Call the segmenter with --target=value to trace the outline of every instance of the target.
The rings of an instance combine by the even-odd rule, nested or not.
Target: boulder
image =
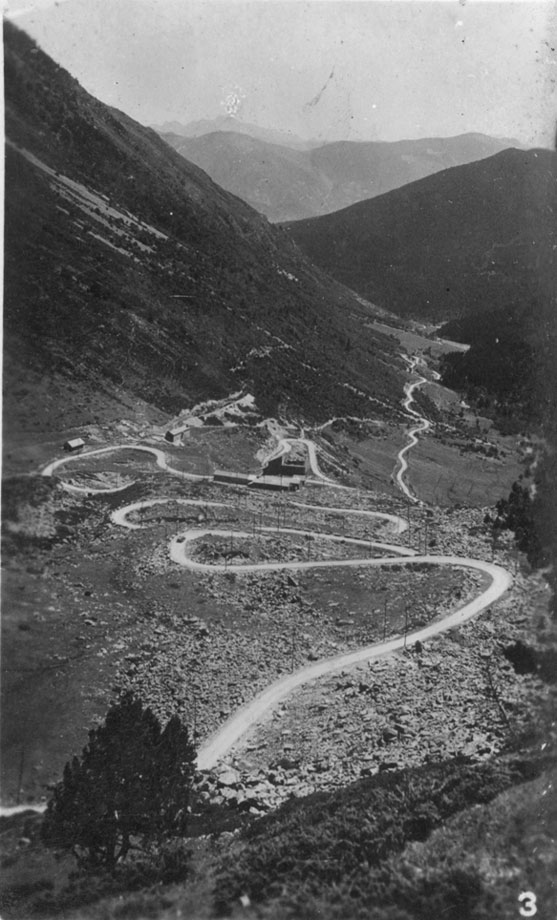
[[[219,787],[234,787],[238,785],[240,781],[240,777],[238,773],[231,769],[226,769],[226,770],[218,774],[217,783]]]
[[[386,726],[382,733],[382,738],[387,744],[398,739],[398,732],[394,729]]]

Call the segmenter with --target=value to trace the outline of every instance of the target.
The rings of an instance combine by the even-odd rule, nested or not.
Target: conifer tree
[[[172,717],[163,731],[156,715],[128,693],[109,709],[104,725],[89,731],[89,741],[80,758],[75,757],[66,764],[62,780],[56,787],[47,809],[42,829],[42,837],[47,846],[71,849],[81,865],[112,868],[127,855],[131,847],[174,836],[183,836],[186,830],[188,801],[195,767],[195,750],[187,729],[176,716]]]

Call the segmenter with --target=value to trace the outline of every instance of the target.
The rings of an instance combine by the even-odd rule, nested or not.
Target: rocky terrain
[[[461,757],[471,763],[490,759],[526,729],[534,711],[542,721],[555,705],[555,692],[537,672],[533,651],[543,649],[544,639],[551,631],[551,623],[542,616],[537,626],[538,638],[532,647],[531,604],[542,605],[548,595],[545,583],[517,577],[518,598],[509,599],[474,623],[423,646],[413,646],[390,659],[344,671],[297,692],[267,723],[256,729],[228,763],[199,779],[204,800],[265,812],[292,796],[301,797],[318,790],[334,790],[362,776]],[[547,746],[556,741],[555,737],[546,737]]]
[[[553,917],[545,870],[552,865],[549,793],[554,786],[557,637],[551,564],[557,545],[554,520],[555,460],[547,446],[554,434],[551,300],[554,229],[555,154],[513,150],[438,174],[326,218],[280,229],[216,184],[147,129],[96,100],[9,22],[5,27],[7,167],[5,288],[6,396],[2,506],[2,915],[17,920],[59,915],[76,920],[105,917],[343,917],[507,920],[523,892]],[[125,694],[139,715],[138,758],[147,733],[164,767],[137,769],[133,745],[115,743],[138,787],[123,780],[125,807],[115,806],[113,774],[83,786],[73,817],[62,807],[63,834],[40,836],[41,813],[61,776],[75,797],[76,764],[65,770]],[[440,321],[471,306],[488,317],[469,353],[415,323],[388,325],[387,308]],[[104,859],[74,829],[100,816],[106,830],[137,816],[140,849],[124,829],[119,862],[109,840]],[[289,483],[259,478],[269,460],[275,470],[287,456],[305,460],[305,476]],[[173,716],[192,734],[198,769],[191,798],[186,775],[178,796],[174,777],[195,754]],[[134,790],[152,802],[157,773],[168,781],[156,807],[157,840]],[[348,159],[347,148],[291,152],[335,165]],[[423,868],[420,845],[452,854]],[[244,486],[222,482],[222,472],[249,474]],[[444,387],[450,367],[469,395]],[[167,748],[159,744],[155,717],[169,726]],[[307,260],[294,238],[334,277]],[[85,444],[81,454],[65,441],[78,435]],[[480,355],[477,381],[465,376]]]
[[[164,721],[177,712],[202,748],[235,713],[276,681],[322,660],[420,628],[460,608],[486,588],[487,575],[466,568],[434,564],[435,555],[453,555],[496,563],[513,573],[513,590],[468,624],[365,665],[342,667],[297,689],[262,717],[211,769],[197,772],[191,833],[221,832],[276,813],[280,805],[294,806],[315,794],[332,795],[360,781],[402,776],[407,769],[444,768],[446,763],[497,771],[498,758],[531,745],[540,756],[550,756],[554,740],[554,626],[547,612],[549,593],[545,582],[514,549],[511,533],[492,530],[493,504],[474,504],[472,491],[464,489],[469,505],[454,503],[447,488],[443,505],[407,501],[393,483],[394,458],[408,435],[379,419],[340,419],[310,431],[272,421],[229,419],[223,418],[192,425],[177,445],[163,439],[168,424],[113,429],[118,441],[107,444],[98,425],[90,428],[88,448],[106,446],[109,452],[80,455],[61,464],[42,464],[51,475],[12,476],[4,495],[4,584],[3,787],[6,804],[41,804],[70,756],[84,746],[87,726],[101,722],[111,701],[130,689]],[[473,413],[454,404],[439,384],[424,384],[434,398],[420,401],[434,423],[417,448],[408,475],[414,488],[439,490],[433,445],[448,451],[454,475],[476,477],[495,500],[514,468],[527,470],[533,454],[532,439],[523,436],[517,445],[476,424]],[[255,470],[291,438],[293,453],[302,454],[303,436],[316,452],[304,485],[295,493],[281,494],[219,484],[211,480],[213,469]],[[33,847],[37,831],[26,817],[25,845],[14,838],[10,878],[19,878],[28,858],[44,859]],[[398,552],[432,554],[431,563],[381,565],[381,556]],[[179,566],[171,554],[174,538],[190,534]],[[240,571],[244,565],[294,564],[293,570]],[[497,487],[485,473],[486,464],[499,472]],[[231,839],[221,833],[218,846],[224,855]],[[317,561],[329,563],[321,568],[297,568]],[[350,569],[344,564],[356,557],[362,563]],[[188,558],[204,568],[188,569]]]
[[[380,555],[373,542],[404,546],[419,552],[466,555],[489,560],[505,546],[494,546],[484,508],[412,508],[389,492],[392,464],[383,472],[379,489],[341,489],[308,483],[298,494],[289,497],[201,482],[188,482],[156,466],[152,455],[132,450],[76,458],[55,470],[55,478],[14,478],[4,497],[4,594],[14,612],[5,619],[5,648],[12,649],[3,690],[8,707],[24,713],[24,718],[6,722],[4,787],[11,800],[44,795],[44,786],[58,775],[68,754],[83,746],[87,724],[104,713],[109,699],[125,688],[132,688],[163,718],[175,710],[192,725],[198,742],[208,737],[239,705],[253,698],[272,681],[309,662],[370,643],[431,621],[478,591],[482,576],[464,569],[428,566],[294,571],[240,574],[232,566],[247,562],[294,562]],[[275,442],[265,428],[209,426],[192,428],[180,448],[163,441],[164,425],[151,440],[138,441],[119,430],[117,442],[162,447],[172,469],[206,473],[215,468],[254,469]],[[355,467],[351,461],[353,442],[328,428],[327,438],[315,435],[321,469],[344,482],[357,481],[366,465]],[[170,539],[186,527],[233,532],[231,537],[206,537],[191,544],[194,557],[231,567],[223,573],[183,571],[169,557]],[[129,531],[111,521],[113,510],[144,499],[159,499],[165,502],[131,513],[130,523],[141,523],[141,530]],[[33,674],[52,716],[35,712],[35,695],[24,675]],[[409,529],[399,534],[388,520],[366,516],[365,512],[402,515]],[[390,443],[384,433],[372,442],[385,451]],[[90,447],[102,445],[97,428],[92,429]],[[62,718],[62,728],[53,734],[51,721]],[[74,690],[59,698],[61,682]],[[188,508],[175,500],[187,499],[199,503]],[[309,535],[286,533],[286,529],[307,531]],[[71,494],[56,482],[72,486]]]

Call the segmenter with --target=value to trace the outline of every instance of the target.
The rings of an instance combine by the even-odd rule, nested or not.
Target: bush
[[[170,719],[163,732],[156,716],[128,693],[109,709],[104,725],[89,732],[89,743],[84,749],[81,758],[74,757],[65,767],[63,777],[49,803],[42,828],[42,839],[47,846],[72,850],[81,866],[114,869],[119,860],[125,859],[131,847],[144,847],[168,837],[185,835],[189,795],[194,774],[195,750],[187,730],[176,716]]]
[[[528,778],[521,763],[473,765],[456,761],[380,775],[359,782],[331,795],[318,793],[302,801],[292,800],[272,815],[262,818],[245,831],[216,876],[216,909],[222,914],[228,913],[232,904],[245,892],[254,903],[272,903],[280,917],[310,917],[313,909],[321,918],[370,916],[366,905],[387,902],[376,897],[383,886],[385,894],[393,882],[388,873],[388,861],[400,853],[409,842],[424,840],[449,817],[473,805],[488,803],[505,789]],[[461,899],[470,906],[479,895],[476,878],[457,872],[446,883],[446,904],[451,920],[458,920],[460,915],[454,905]],[[390,894],[394,918],[403,916],[408,906],[396,892],[400,887]],[[423,891],[425,913],[414,916],[441,916],[439,911],[426,912],[433,906],[428,891]]]

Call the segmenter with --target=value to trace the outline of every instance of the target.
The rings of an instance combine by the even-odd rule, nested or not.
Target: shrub
[[[273,903],[281,917],[309,917],[314,907],[318,917],[367,916],[366,905],[374,903],[382,883],[388,889],[391,881],[388,875],[382,880],[388,860],[400,853],[409,842],[424,840],[449,817],[473,805],[488,803],[502,791],[527,778],[522,763],[472,765],[455,761],[378,775],[331,794],[317,793],[302,801],[292,800],[276,812],[254,823],[241,836],[232,855],[221,866],[216,879],[216,909],[224,915],[241,895],[246,892],[254,903]],[[451,904],[448,918],[458,920],[460,914],[452,907],[460,899],[471,905],[479,895],[476,878],[457,872],[447,880],[446,905]],[[408,905],[392,893],[393,920],[404,915]],[[426,889],[422,896],[428,910],[429,895]],[[415,916],[441,916],[438,911]]]
[[[155,715],[129,693],[111,707],[103,725],[89,732],[89,742],[81,756],[66,764],[62,781],[57,786],[49,803],[42,828],[42,839],[47,846],[72,850],[80,865],[113,869],[119,860],[125,859],[132,845],[144,847],[165,837],[182,836],[186,831],[188,801],[194,772],[195,750],[187,730],[176,716],[171,718],[163,731]]]

